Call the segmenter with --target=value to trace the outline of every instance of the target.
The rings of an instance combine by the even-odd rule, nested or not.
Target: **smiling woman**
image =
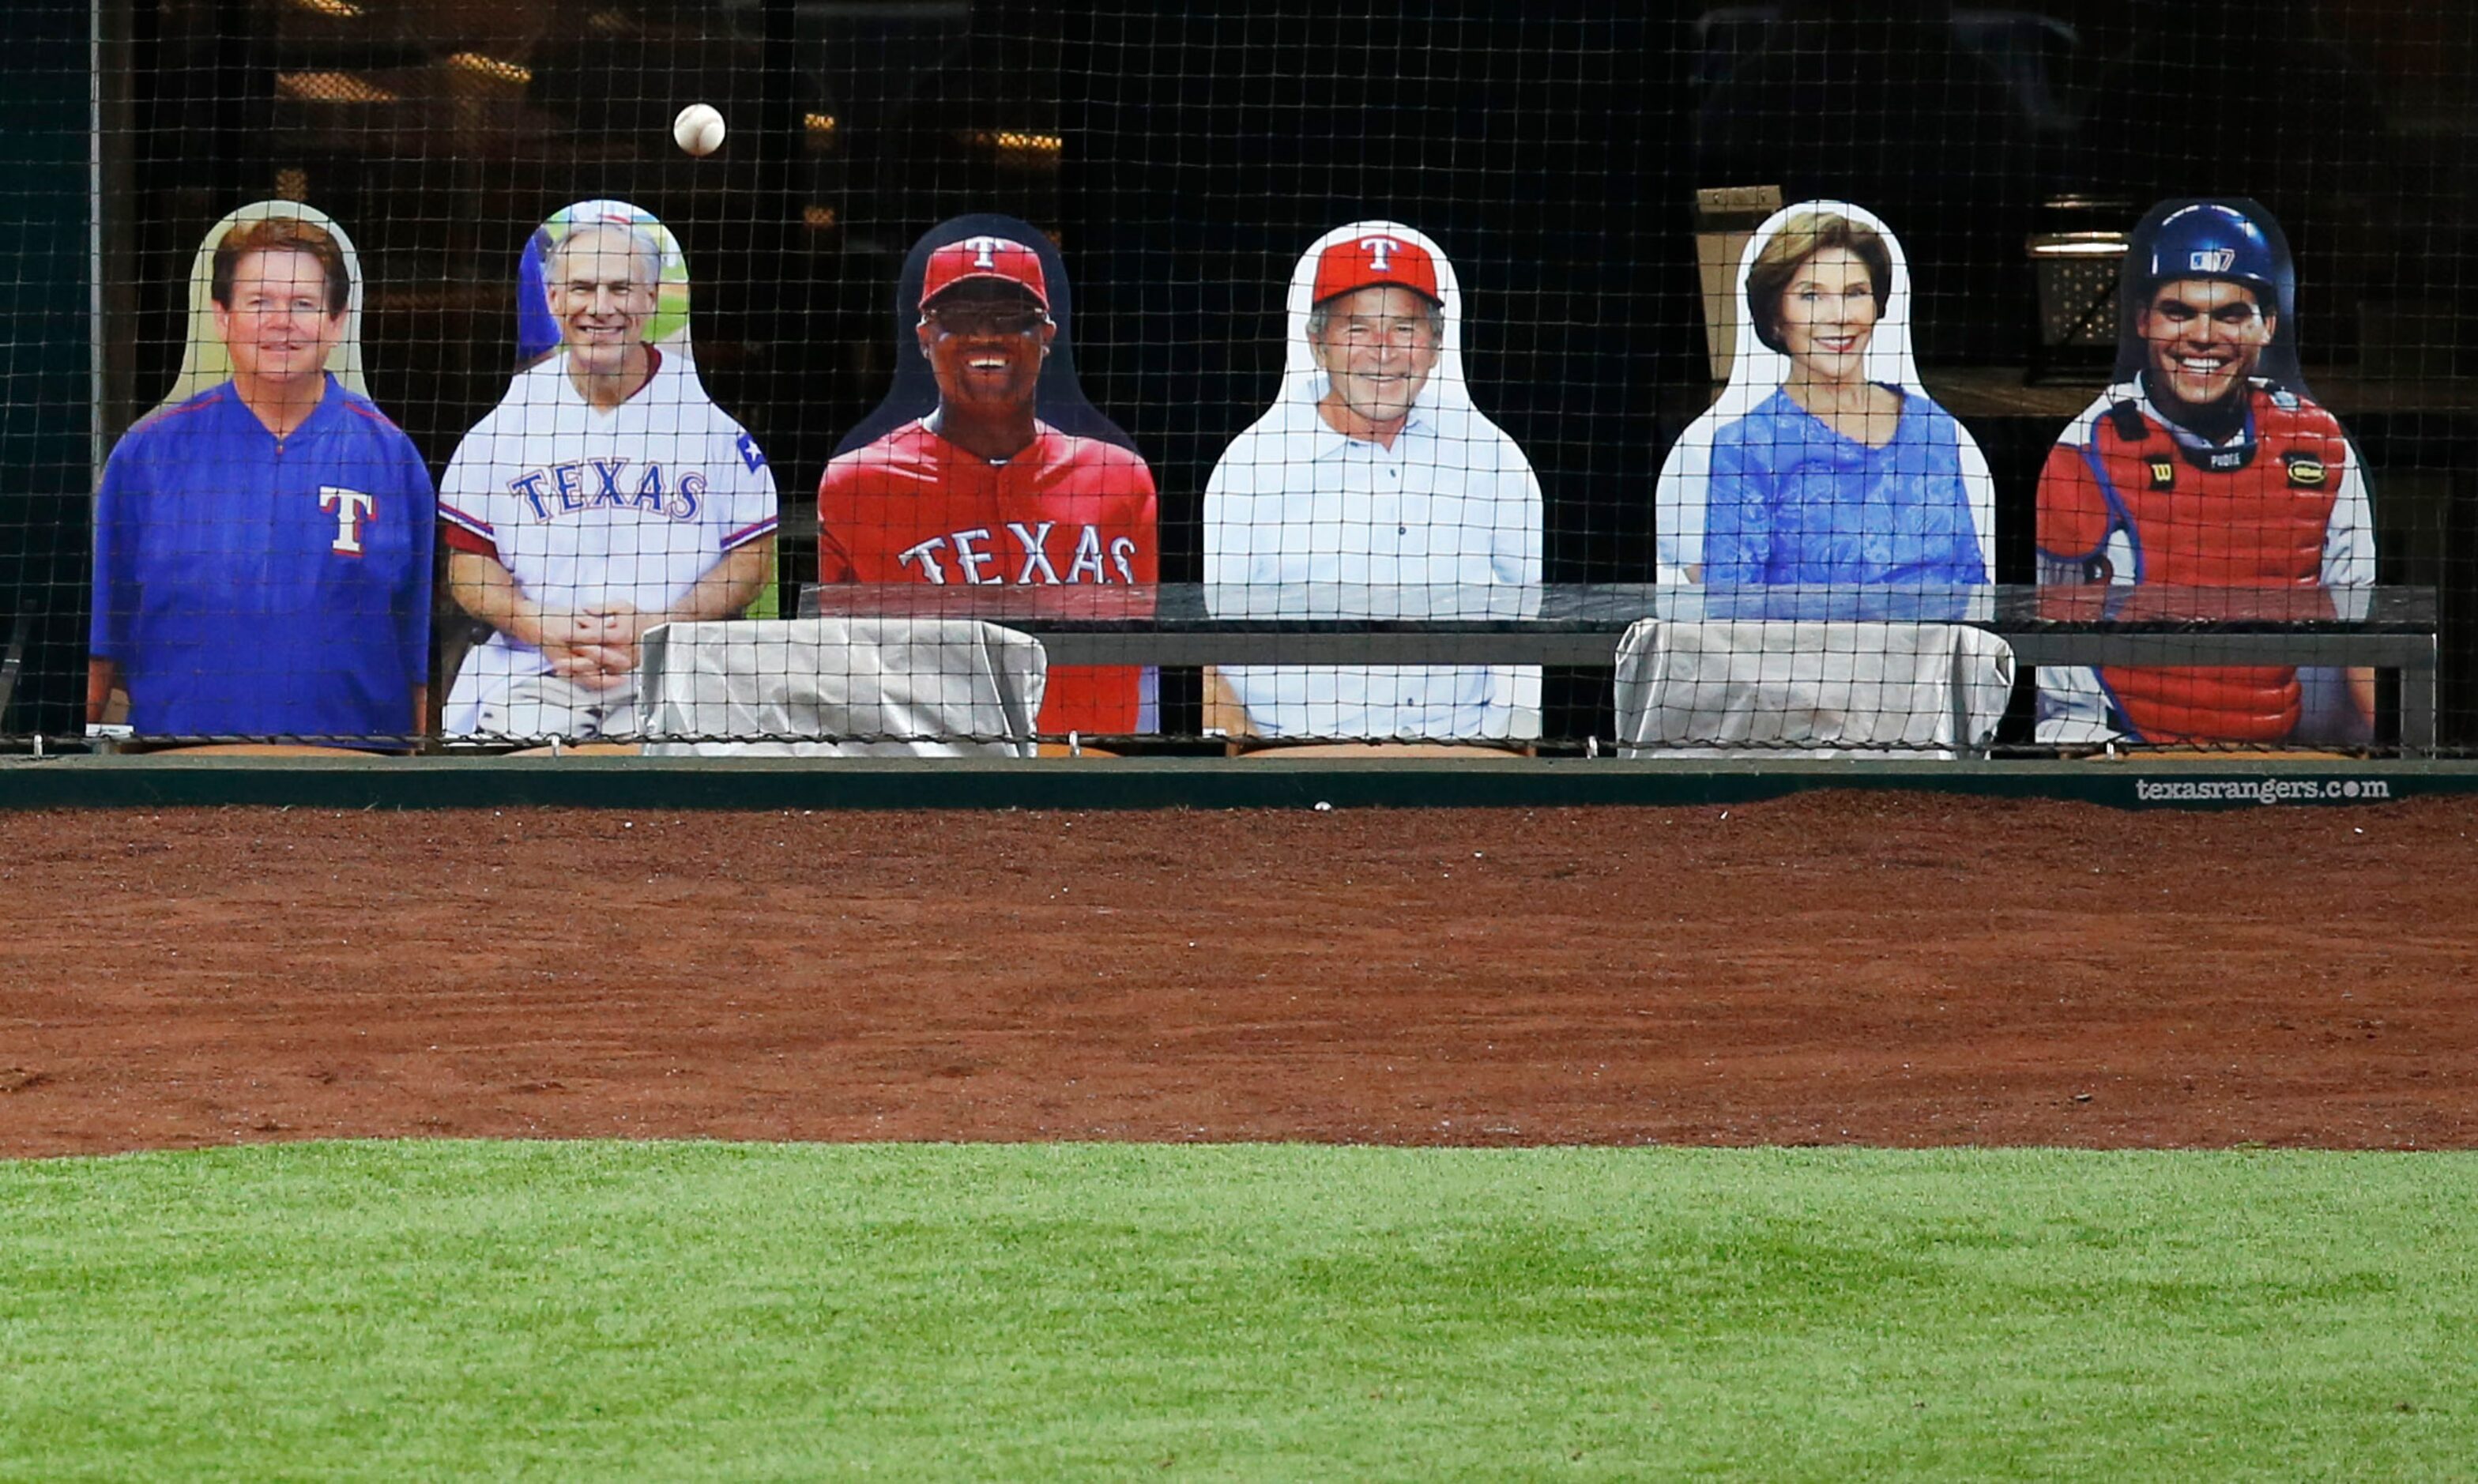
[[[1750,316],[1761,340],[1789,358],[1792,366],[1783,389],[1803,408],[1847,437],[1874,448],[1891,440],[1901,410],[1900,394],[1865,379],[1865,355],[1884,310],[1891,273],[1889,257],[1878,233],[1837,214],[1817,213],[1792,219],[1758,258],[1746,279]]]
[[[1659,496],[1664,576],[1717,585],[1756,584],[1937,586],[1985,584],[1992,574],[1992,485],[1983,457],[1960,424],[1927,396],[1909,357],[1908,272],[1897,239],[1874,215],[1847,203],[1808,202],[1777,214],[1752,238],[1741,266],[1739,291],[1748,308],[1732,384],[1713,410],[1687,429],[1663,470]]]

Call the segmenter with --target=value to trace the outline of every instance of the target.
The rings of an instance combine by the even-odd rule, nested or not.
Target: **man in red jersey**
[[[1042,261],[1031,248],[1009,238],[975,236],[939,247],[927,259],[915,334],[939,389],[936,410],[830,462],[819,496],[821,580],[829,583],[1130,586],[1157,581],[1157,509],[1153,480],[1141,457],[1114,443],[1064,434],[1035,416],[1042,366],[1057,335]],[[1143,671],[1133,667],[1057,667],[1050,669],[1039,725],[1046,734],[1126,735],[1141,729]]]

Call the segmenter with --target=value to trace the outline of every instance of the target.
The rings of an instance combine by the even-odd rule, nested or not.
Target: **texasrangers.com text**
[[[2268,804],[2333,801],[2389,801],[2391,797],[2390,779],[2307,779],[2264,778],[2259,779],[2191,780],[2136,780],[2137,799],[2142,802],[2231,801]]]

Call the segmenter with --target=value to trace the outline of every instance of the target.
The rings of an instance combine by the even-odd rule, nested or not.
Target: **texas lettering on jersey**
[[[1111,583],[1135,586],[1139,580],[1135,571],[1137,541],[1125,536],[1106,540],[1099,526],[1081,525],[1071,542],[1056,521],[1026,522],[1007,521],[1003,541],[985,526],[927,539],[897,553],[898,563],[930,584],[1045,586]],[[1052,552],[1064,557],[1067,564],[1063,576]],[[1003,574],[1011,567],[1016,572],[1011,580]]]
[[[537,520],[549,521],[563,516],[601,509],[639,510],[680,522],[696,519],[709,487],[705,474],[687,471],[671,481],[660,463],[648,463],[632,471],[629,457],[590,458],[539,467],[508,481],[506,490],[524,501]]]

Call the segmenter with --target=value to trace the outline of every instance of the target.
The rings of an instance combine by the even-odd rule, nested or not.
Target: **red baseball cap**
[[[1319,304],[1336,295],[1372,286],[1396,286],[1409,289],[1441,305],[1442,301],[1434,258],[1428,249],[1404,238],[1378,232],[1334,243],[1320,254],[1312,299]]]
[[[977,235],[937,248],[927,258],[920,305],[924,309],[941,294],[960,283],[973,280],[993,280],[1014,284],[1025,289],[1045,312],[1049,309],[1045,275],[1039,256],[1029,247],[1013,239]]]

